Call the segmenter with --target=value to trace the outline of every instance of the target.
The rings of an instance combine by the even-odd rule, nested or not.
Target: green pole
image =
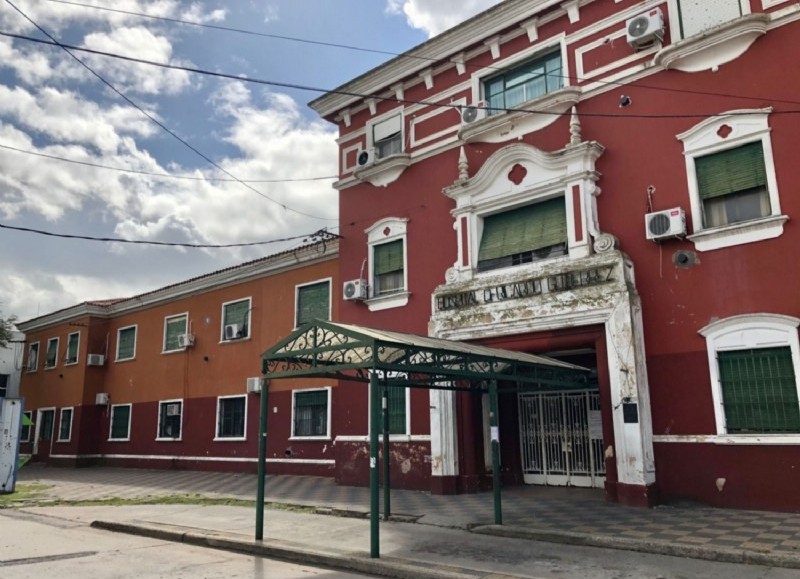
[[[378,453],[380,414],[380,389],[376,372],[374,367],[370,378],[370,476],[370,554],[371,558],[379,558],[380,554],[379,539],[379,484]]]
[[[258,457],[258,477],[256,511],[256,523],[255,540],[259,541],[263,541],[264,518],[265,481],[266,473],[266,452],[267,430],[267,417],[268,401],[269,381],[264,377],[263,382],[260,404],[259,438]]]
[[[383,462],[384,516],[384,520],[388,521],[391,515],[390,496],[390,443],[389,420],[388,389],[388,384],[384,382],[382,397],[383,433]]]
[[[498,411],[498,399],[497,384],[496,380],[491,380],[489,385],[490,413],[491,446],[492,454],[492,471],[494,503],[494,512],[495,524],[502,525],[502,514],[500,480],[499,430]]]

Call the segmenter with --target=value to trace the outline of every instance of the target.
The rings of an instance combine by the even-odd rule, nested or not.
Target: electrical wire
[[[1,148],[25,154],[91,167],[111,170],[121,172],[163,178],[212,182],[237,182],[237,179],[207,177],[187,175],[177,175],[166,173],[160,173],[117,167],[84,161],[77,160],[19,148],[8,145],[0,144]],[[338,175],[304,178],[249,180],[241,180],[247,183],[276,183],[299,182],[337,179]]]
[[[217,163],[154,117],[117,88],[74,54],[70,50],[67,46],[61,44],[43,28],[20,9],[10,0],[5,0],[13,9],[51,40],[53,44],[58,46],[63,50],[73,59],[110,89],[147,118],[179,142],[222,172],[253,192],[286,210],[311,218],[321,220],[331,220],[326,218],[300,211],[274,199],[241,180]]]
[[[179,65],[164,63],[61,43],[52,38],[48,41],[18,34],[0,31],[0,36],[4,36],[34,42],[43,45],[62,48],[70,54],[71,50],[83,52],[171,70],[176,70],[242,82],[312,92],[343,95],[361,99],[370,99],[439,108],[463,109],[465,105],[410,99],[399,99],[394,96],[384,96],[347,91],[340,89],[329,89],[306,85],[253,78]],[[614,118],[674,119],[713,118],[721,116],[748,116],[749,112],[728,112],[666,113],[662,114],[648,113],[637,114],[616,112],[612,113],[581,111],[581,117]],[[492,106],[494,107],[484,107],[493,112],[518,112],[529,114],[561,116],[564,112],[550,111],[538,111],[514,108]],[[772,115],[800,114],[800,108],[791,110],[773,111]],[[759,97],[741,97],[755,99],[764,101]],[[220,170],[230,175],[227,171],[215,164]],[[198,153],[214,165],[214,162]],[[156,119],[152,120],[162,126]],[[265,196],[256,190],[259,195]]]
[[[51,2],[97,10],[105,11],[139,17],[228,32],[274,39],[285,40],[294,42],[390,56],[398,58],[436,63],[443,62],[440,58],[422,56],[357,46],[260,32],[249,30],[175,18],[151,15],[143,13],[99,6],[65,0],[47,0]],[[740,95],[645,85],[638,84],[636,88],[698,95],[763,101],[768,97]],[[483,70],[508,71],[513,70],[515,65],[504,67],[488,65],[477,65],[465,62],[465,66]],[[599,84],[619,86],[628,86],[627,82],[594,79],[591,81]],[[563,79],[568,79],[577,83],[590,80],[576,76],[547,74],[547,76],[557,76]],[[768,98],[773,102],[800,105],[800,101],[784,99]]]
[[[318,237],[329,239],[335,238],[340,236],[328,232],[324,229],[311,234],[306,234],[271,240],[253,242],[226,244],[204,244],[142,240],[136,240],[112,237],[104,237],[59,233],[43,230],[9,225],[0,223],[0,229],[12,230],[59,238],[91,241],[108,242],[142,245],[207,249],[237,248],[257,246]]]

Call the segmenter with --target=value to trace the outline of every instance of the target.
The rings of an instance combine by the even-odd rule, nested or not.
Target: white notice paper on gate
[[[590,410],[588,413],[588,430],[590,439],[597,439],[602,440],[603,438],[601,416],[601,411],[597,410]]]

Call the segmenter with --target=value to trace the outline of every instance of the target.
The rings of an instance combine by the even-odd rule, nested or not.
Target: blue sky
[[[336,232],[336,194],[328,180],[272,182],[335,175],[337,154],[334,129],[305,105],[320,94],[238,82],[78,53],[74,53],[114,87],[204,155],[259,192],[234,181],[212,180],[229,177],[154,124],[60,49],[0,35],[0,224],[69,234],[185,243],[224,244],[283,239],[329,227]],[[332,89],[390,58],[386,55],[200,27],[98,9],[105,8],[314,41],[400,53],[497,2],[493,0],[240,0],[236,2],[164,0],[0,0],[0,32],[46,38],[20,11],[62,43],[234,75]],[[245,249],[182,249],[71,240],[0,228],[0,315],[27,319],[87,300],[129,296],[302,243],[302,239]],[[172,179],[115,171],[41,157],[45,155],[144,172],[191,176],[195,179]]]

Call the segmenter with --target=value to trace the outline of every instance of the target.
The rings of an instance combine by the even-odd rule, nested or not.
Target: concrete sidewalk
[[[499,546],[522,543],[529,549],[532,541],[511,541],[506,537],[578,545],[607,547],[645,553],[800,569],[800,516],[795,514],[688,507],[628,508],[606,502],[598,492],[579,489],[552,489],[529,487],[503,490],[504,526],[493,526],[492,494],[438,496],[420,492],[396,490],[392,492],[392,512],[418,524],[406,525],[396,522],[382,524],[381,553],[392,558],[399,545],[416,544],[417,537],[458,531],[458,544],[473,545],[453,561],[441,557],[429,565],[469,562],[464,568],[453,572],[469,574],[469,570],[498,571],[495,567],[482,569],[480,565],[486,558],[487,540]],[[35,466],[21,470],[20,482],[40,482],[47,485],[46,498],[69,501],[192,494],[254,500],[256,487],[255,475],[183,471],[98,468],[68,469]],[[143,532],[169,532],[173,538],[187,537],[196,541],[221,540],[220,531],[247,543],[252,544],[255,509],[239,509],[218,516],[210,509],[235,507],[181,507],[169,516],[145,517],[125,510],[142,506],[111,509],[118,516],[107,523],[123,523]],[[267,502],[315,507],[316,512],[346,513],[354,517],[366,517],[370,496],[367,488],[337,486],[330,478],[269,476],[266,487]],[[334,551],[364,558],[369,554],[369,527],[366,519],[330,517],[301,525],[298,518],[292,519],[302,532],[304,548],[310,553],[323,544]],[[268,510],[266,535],[273,531],[272,542],[293,541],[284,528],[270,530],[270,523],[281,517],[319,516]],[[420,546],[402,555],[415,562]],[[515,566],[502,572],[523,576]],[[394,542],[391,535],[407,528]],[[325,542],[314,529],[324,529]],[[509,561],[524,557],[508,554]]]

